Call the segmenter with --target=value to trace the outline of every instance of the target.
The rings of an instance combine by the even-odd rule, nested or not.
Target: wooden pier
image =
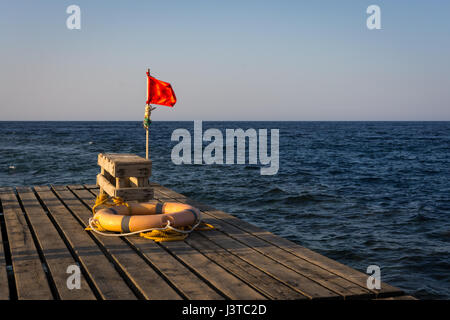
[[[106,237],[84,230],[92,214],[91,209],[99,189],[94,185],[7,187],[0,187],[0,300],[31,299],[84,299],[154,299],[158,300],[185,299],[207,300],[238,299],[299,299],[414,299],[393,286],[382,282],[380,290],[369,290],[366,285],[368,275],[351,268],[250,224],[231,215],[193,200],[155,183],[151,183],[155,199],[162,202],[176,201],[190,204],[200,209],[204,215],[204,221],[215,226],[215,230],[193,232],[185,241],[166,242],[158,243],[138,236],[122,237]],[[79,288],[68,289],[67,282],[73,271],[68,267],[76,265],[81,272]]]

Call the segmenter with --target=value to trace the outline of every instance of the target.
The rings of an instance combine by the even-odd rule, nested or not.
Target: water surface
[[[262,176],[257,165],[174,165],[171,161],[171,149],[177,143],[170,140],[173,129],[186,128],[193,132],[193,122],[153,122],[151,130],[151,155],[153,162],[153,180],[190,197],[218,208],[364,272],[370,264],[380,265],[382,281],[399,287],[419,298],[450,298],[450,122],[203,122],[203,128],[233,129],[238,128],[280,128],[280,166],[277,176]],[[95,177],[99,170],[96,161],[99,152],[135,153],[145,157],[145,133],[140,122],[0,122],[0,186],[95,183]]]

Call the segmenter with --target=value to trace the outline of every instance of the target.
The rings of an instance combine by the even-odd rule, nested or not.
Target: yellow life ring
[[[98,210],[90,220],[90,226],[97,231],[108,231],[124,233],[135,233],[142,232],[154,229],[162,229],[167,228],[172,229],[189,226],[198,225],[202,218],[200,211],[196,208],[186,204],[173,202],[157,203],[146,202],[148,203],[134,203],[105,208]]]

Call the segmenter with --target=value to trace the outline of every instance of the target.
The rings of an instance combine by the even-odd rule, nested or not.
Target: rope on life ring
[[[200,219],[192,226],[187,226],[179,228],[172,227],[168,219],[166,226],[159,228],[151,228],[125,233],[115,233],[105,232],[98,230],[99,222],[94,217],[90,217],[88,223],[89,226],[84,230],[92,231],[103,236],[118,237],[130,236],[133,235],[138,234],[142,237],[153,240],[156,242],[177,241],[183,240],[187,238],[192,231],[197,230],[205,231],[215,229],[215,227],[209,224],[204,222]],[[126,206],[131,216],[131,206],[120,197],[110,197],[106,194],[100,194],[96,199],[96,201],[92,209],[93,214],[95,215],[97,207],[102,206],[110,207],[119,206]]]

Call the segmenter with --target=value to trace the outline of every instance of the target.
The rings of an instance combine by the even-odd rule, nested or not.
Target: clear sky
[[[174,108],[160,107],[152,113],[155,120],[450,120],[450,1],[378,0],[242,1],[160,1],[12,1],[0,0],[0,120],[142,120],[144,115],[146,87],[145,71],[148,66],[155,77],[171,83],[179,100]],[[81,7],[81,30],[70,30],[66,28],[67,8],[71,3]],[[381,30],[368,30],[366,9],[372,3],[381,7]]]

